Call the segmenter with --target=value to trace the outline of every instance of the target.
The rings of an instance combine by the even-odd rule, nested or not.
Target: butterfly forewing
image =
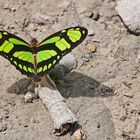
[[[37,74],[42,74],[46,72],[46,73],[50,71],[60,60],[63,56],[70,52],[70,51],[81,43],[86,37],[88,32],[86,28],[80,27],[74,27],[66,29],[65,29],[58,32],[52,35],[45,39],[40,43],[39,44],[37,56]]]
[[[34,75],[34,62],[31,47],[30,49],[29,44],[20,38],[14,35],[4,31],[0,31],[0,54],[9,60],[16,68],[17,69],[23,74],[30,76],[30,75]]]
[[[37,40],[36,42],[32,42],[30,46],[27,42],[20,38],[14,35],[4,31],[0,31],[0,54],[10,61],[21,73],[27,75],[27,76],[40,75],[47,73],[59,62],[62,57],[68,53],[74,48],[80,44],[86,37],[88,32],[86,28],[80,27],[71,27],[73,28],[68,28],[60,31],[48,37],[41,42],[38,46],[37,44]]]

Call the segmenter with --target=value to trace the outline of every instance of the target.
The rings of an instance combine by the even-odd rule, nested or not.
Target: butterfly
[[[61,59],[63,56],[70,52],[74,48],[80,44],[86,37],[88,33],[87,29],[83,27],[72,27],[70,28],[64,29],[53,34],[48,37],[39,43],[38,42],[35,38],[31,40],[30,44],[25,41],[19,37],[13,34],[9,33],[5,31],[0,31],[0,54],[11,62],[11,64],[15,66],[17,70],[19,70],[21,73],[31,77],[35,75],[37,76],[40,75],[44,75],[45,73],[49,73],[54,67]]]

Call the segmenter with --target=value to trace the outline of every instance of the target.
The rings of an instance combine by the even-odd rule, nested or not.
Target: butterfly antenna
[[[21,30],[22,31],[32,39],[34,39],[25,29],[24,31],[24,27],[22,27],[16,20],[15,22],[16,24]]]
[[[47,31],[43,31],[34,38],[37,38],[41,35],[45,33]]]

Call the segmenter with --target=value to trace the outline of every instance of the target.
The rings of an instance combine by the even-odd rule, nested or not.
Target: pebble
[[[5,133],[6,129],[7,131],[7,126],[4,125],[0,128],[0,132]]]
[[[76,67],[77,63],[77,62],[74,56],[70,53],[68,54],[61,59],[60,61],[51,72],[50,75],[52,78],[59,80],[63,79],[63,77],[73,69]]]
[[[89,62],[91,57],[91,55],[89,54],[86,54],[82,55],[80,59],[84,62]]]
[[[34,97],[33,93],[29,92],[28,91],[24,97],[24,102],[27,103],[31,103]]]
[[[122,94],[124,95],[124,96],[129,98],[133,98],[133,94],[128,92],[126,92]]]
[[[12,12],[15,12],[16,10],[15,6],[14,8],[13,6],[11,9]]]
[[[93,12],[89,14],[89,18],[92,18],[94,14],[93,13]]]
[[[69,69],[72,69],[76,67],[76,61],[75,56],[70,53],[68,54],[61,59],[59,63],[61,65],[63,65]]]
[[[98,21],[98,20],[100,16],[99,12],[94,12],[93,15],[92,19],[96,21]]]
[[[96,47],[92,41],[90,44],[89,42],[86,46],[87,49],[91,51],[89,52],[96,52]]]
[[[92,28],[88,30],[88,36],[94,36],[95,34],[95,32],[93,28]]]
[[[129,30],[137,34],[140,34],[140,0],[119,0],[121,1],[117,1],[117,6],[116,8],[125,25],[127,26]]]
[[[80,129],[80,128],[76,130],[73,134],[73,139],[76,140],[86,140],[87,138],[87,137],[85,133],[82,129]]]
[[[29,125],[25,124],[27,125],[24,125],[25,128],[29,127]]]

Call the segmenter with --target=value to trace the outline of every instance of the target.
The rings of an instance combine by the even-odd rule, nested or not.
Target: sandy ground
[[[64,28],[79,25],[86,27],[89,31],[89,35],[85,41],[75,49],[72,52],[77,60],[77,68],[68,74],[60,81],[58,81],[57,85],[63,96],[67,98],[67,103],[70,108],[78,117],[79,121],[87,135],[87,140],[140,140],[140,59],[140,37],[129,33],[124,26],[115,9],[116,4],[116,0],[79,0],[81,1],[73,0],[74,1],[66,0],[33,0],[0,0],[0,28],[16,34],[29,42],[31,38],[28,34],[36,38],[40,41],[52,33]],[[69,134],[61,137],[56,137],[53,133],[53,123],[49,114],[38,99],[33,101],[33,103],[24,103],[22,100],[26,91],[26,85],[28,81],[25,76],[20,74],[8,61],[1,57],[0,58],[0,140],[70,140],[71,138]],[[87,43],[93,43],[97,48],[96,52],[92,53],[85,47]],[[13,87],[16,87],[12,93],[7,92],[12,91]],[[20,27],[14,22],[16,21],[20,26]]]

